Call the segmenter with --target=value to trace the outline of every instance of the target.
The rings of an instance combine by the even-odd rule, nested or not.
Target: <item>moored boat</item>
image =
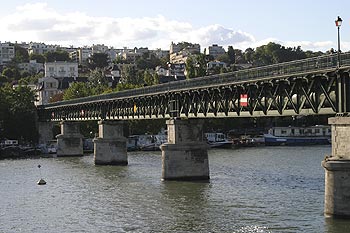
[[[275,127],[271,128],[267,134],[264,133],[265,145],[269,146],[278,145],[308,145],[325,144],[329,144],[331,136],[331,130],[330,126],[316,125],[317,126],[301,127]]]
[[[205,133],[205,136],[207,140],[208,145],[212,148],[231,148],[233,144],[233,141],[227,139],[226,135],[222,133]]]

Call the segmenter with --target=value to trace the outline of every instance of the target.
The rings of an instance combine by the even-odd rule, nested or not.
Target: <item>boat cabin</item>
[[[307,137],[314,136],[331,136],[331,126],[317,125],[316,126],[304,127],[272,127],[269,131],[268,133],[277,137],[290,137],[303,136]]]

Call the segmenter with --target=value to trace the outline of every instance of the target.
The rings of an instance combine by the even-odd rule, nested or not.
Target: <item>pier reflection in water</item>
[[[0,232],[347,232],[350,228],[350,221],[328,220],[323,217],[324,193],[324,171],[320,164],[325,155],[330,153],[330,146],[314,146],[310,147],[268,147],[214,150],[209,151],[211,178],[209,182],[161,182],[161,152],[129,152],[129,166],[116,167],[112,166],[94,166],[92,157],[15,160],[0,160],[0,197]],[[42,165],[41,172],[47,182],[46,186],[37,186],[36,182],[40,175],[37,168],[38,163]]]

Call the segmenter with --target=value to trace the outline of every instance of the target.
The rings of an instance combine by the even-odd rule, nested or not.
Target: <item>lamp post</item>
[[[337,52],[338,60],[338,67],[342,66],[341,65],[340,54],[340,27],[342,23],[342,19],[338,16],[336,20],[335,19],[335,23],[338,29],[338,48]]]

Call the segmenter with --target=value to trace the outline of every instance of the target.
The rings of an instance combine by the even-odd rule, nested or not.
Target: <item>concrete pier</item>
[[[83,137],[80,133],[80,126],[78,122],[75,122],[63,121],[59,124],[61,124],[61,134],[60,134],[56,136],[57,140],[57,155],[58,157],[79,156],[83,156]]]
[[[128,165],[127,156],[127,144],[126,146],[127,139],[123,135],[123,122],[119,121],[107,121],[103,120],[98,122],[99,126],[99,136],[93,140],[94,144],[94,163],[97,165]]]
[[[332,117],[334,118],[329,118],[328,123],[332,125],[332,155],[327,157],[322,161],[322,165],[325,169],[325,200],[324,213],[326,217],[343,218],[350,218],[350,117]]]
[[[45,121],[47,122],[38,122],[39,142],[38,140],[39,144],[46,144],[47,142],[48,141],[53,139],[53,122],[49,121]]]
[[[161,144],[162,156],[162,180],[209,180],[209,166],[207,149],[208,151],[208,145],[204,139],[203,128],[203,121],[196,119],[189,119],[185,120],[175,119],[171,119],[167,121],[168,137],[168,142],[162,145]]]

